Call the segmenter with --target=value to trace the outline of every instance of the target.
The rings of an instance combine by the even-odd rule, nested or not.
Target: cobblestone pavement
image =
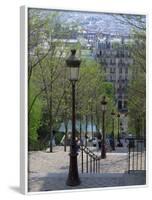
[[[127,174],[128,166],[128,160],[127,149],[123,148],[119,148],[114,152],[107,153],[107,158],[101,160],[100,174],[85,174],[86,167],[85,162],[85,156],[84,159],[84,174],[81,173],[81,154],[79,153],[78,157],[79,175],[80,173],[81,185],[73,188],[65,185],[68,173],[69,163],[69,150],[66,152],[64,152],[63,147],[54,147],[53,153],[48,153],[44,151],[29,152],[29,176],[28,180],[29,184],[29,191],[45,191],[69,189],[89,188],[106,187],[119,186],[145,184],[145,175],[141,174]],[[96,154],[100,155],[100,150],[99,152]],[[91,149],[94,150],[96,149]]]

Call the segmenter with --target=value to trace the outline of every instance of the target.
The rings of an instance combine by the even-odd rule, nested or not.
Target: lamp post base
[[[70,162],[69,171],[68,178],[66,182],[67,185],[70,186],[75,186],[80,185],[81,182],[79,177],[77,163],[77,153],[72,153],[68,154],[70,155]]]
[[[106,150],[105,145],[102,145],[101,154],[101,159],[105,159],[106,157]]]
[[[74,178],[70,177],[69,179],[69,176],[66,182],[66,185],[70,186],[74,186],[72,187],[80,185],[81,183],[80,179],[77,179],[77,180],[73,177]]]

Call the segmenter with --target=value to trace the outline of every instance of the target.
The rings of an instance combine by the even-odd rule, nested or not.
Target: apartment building
[[[102,36],[104,37],[100,37],[96,38],[95,47],[95,55],[97,60],[101,63],[104,68],[106,81],[113,83],[115,94],[115,100],[118,110],[118,111],[122,113],[127,111],[127,104],[128,100],[127,91],[128,81],[130,80],[131,76],[131,72],[129,66],[133,64],[133,59],[132,59],[130,50],[128,46],[131,41],[131,39],[127,37],[115,36]]]

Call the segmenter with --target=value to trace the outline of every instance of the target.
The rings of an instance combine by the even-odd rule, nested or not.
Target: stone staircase
[[[101,189],[107,187],[121,187],[128,186],[145,185],[146,183],[146,177],[145,172],[140,172],[136,173],[129,173],[131,174],[126,173],[122,174],[123,173],[115,173],[95,174],[86,173],[84,174],[79,174],[81,182],[81,184],[75,187],[69,186],[66,185],[66,182],[68,174],[63,173],[53,174],[42,174],[38,176],[40,177],[33,176],[29,183],[30,186],[29,191],[33,192],[44,191],[66,190],[84,189],[101,188]]]

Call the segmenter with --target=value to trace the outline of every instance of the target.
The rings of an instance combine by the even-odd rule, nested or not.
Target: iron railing
[[[85,146],[80,146],[81,154],[81,172],[84,173],[84,172],[89,173],[100,173],[100,164],[101,156],[99,156],[94,153],[89,148]]]
[[[135,139],[131,138],[130,140],[129,138],[128,151],[128,173],[132,172],[141,171],[145,171],[146,169],[146,151],[145,140],[143,139]]]

